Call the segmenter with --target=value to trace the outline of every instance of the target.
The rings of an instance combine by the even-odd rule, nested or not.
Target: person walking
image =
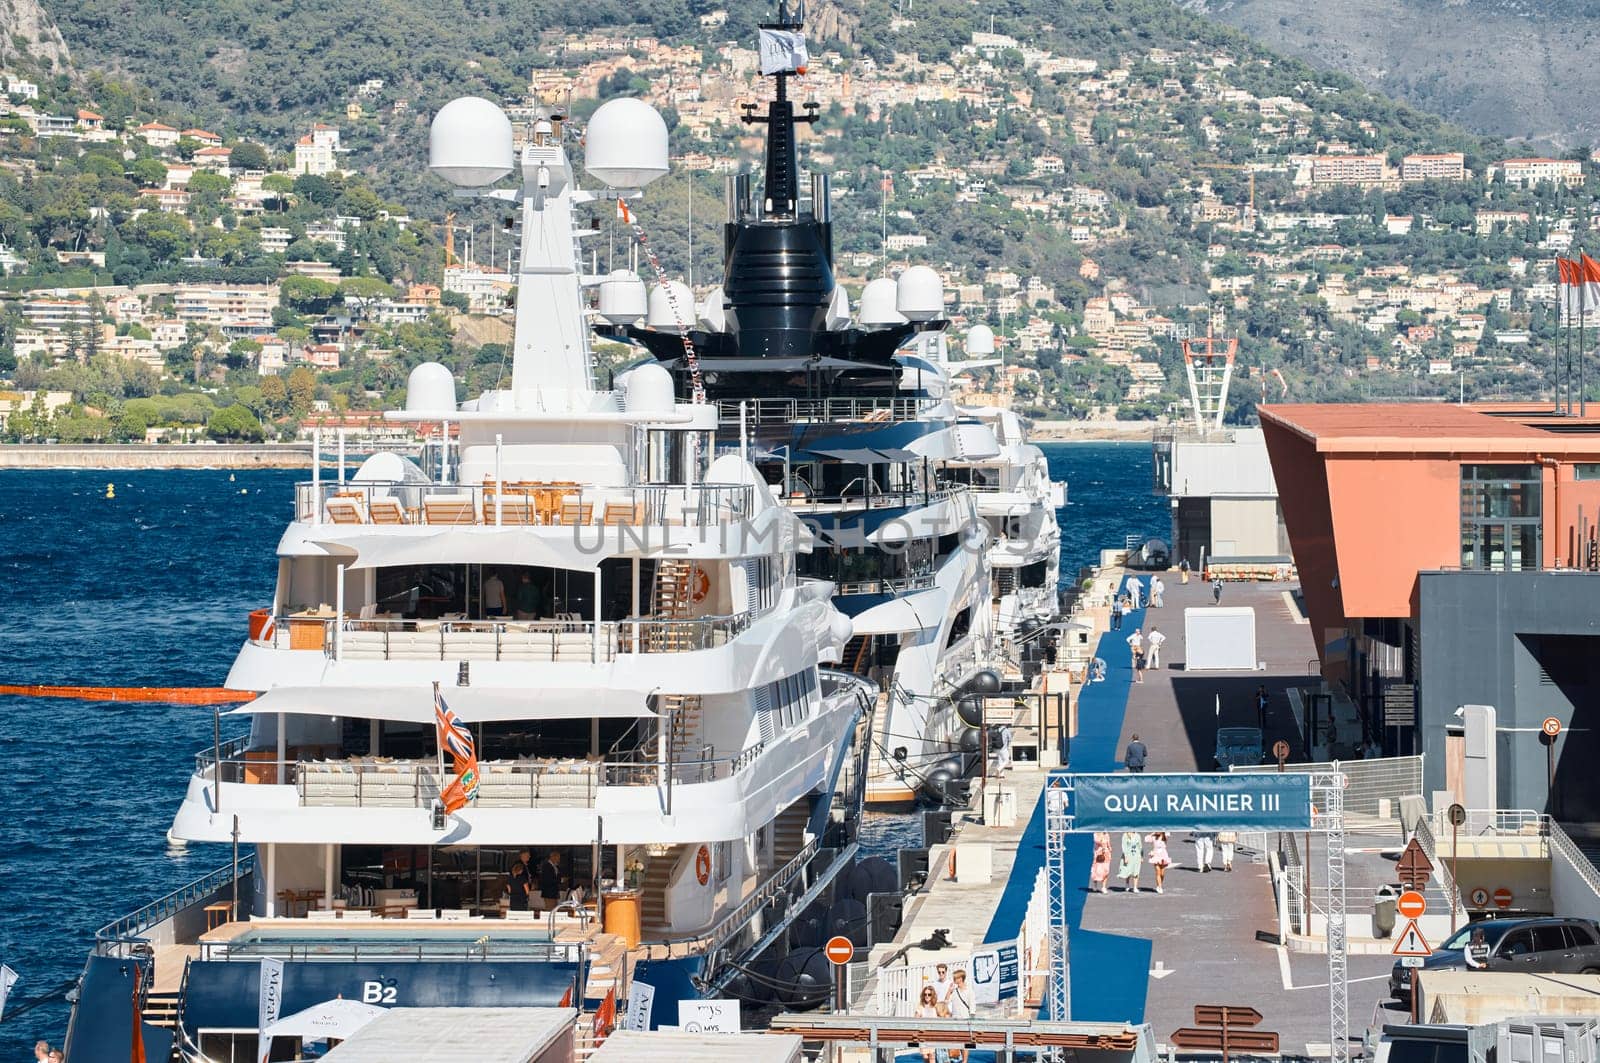
[[[967,974],[964,968],[957,968],[953,973],[953,984],[944,1001],[947,1015],[951,1019],[970,1020],[973,1012],[973,994],[967,983]],[[950,1048],[950,1063],[966,1063],[968,1057],[966,1048]]]
[[[948,1007],[938,1000],[936,992],[932,985],[924,985],[919,994],[919,1002],[913,1016],[917,1018],[944,1018],[949,1016]],[[925,1046],[921,1053],[924,1063],[947,1063],[949,1056],[948,1050],[942,1047]]]
[[[1157,669],[1161,668],[1160,659],[1160,653],[1166,639],[1165,635],[1160,632],[1158,628],[1152,628],[1147,638],[1148,644],[1148,654],[1146,666],[1151,669]]]
[[[1150,603],[1153,608],[1163,608],[1165,586],[1159,575],[1154,575],[1151,580],[1150,589]]]
[[[1124,763],[1129,773],[1142,773],[1145,769],[1148,753],[1146,745],[1141,740],[1138,734],[1133,733],[1125,752]]]
[[[1198,831],[1192,833],[1191,838],[1194,844],[1196,853],[1196,870],[1203,873],[1210,871],[1214,853],[1215,833],[1210,831]]]
[[[1213,591],[1214,604],[1220,604],[1220,600],[1222,592],[1222,581],[1220,576],[1213,576],[1211,583],[1212,593]]]
[[[1218,831],[1217,840],[1220,850],[1223,870],[1230,873],[1233,869],[1234,856],[1238,839],[1237,832],[1232,830]]]
[[[1269,701],[1269,695],[1264,685],[1258,685],[1255,697],[1258,719],[1258,728],[1265,734],[1266,713]]]
[[[1180,560],[1179,569],[1181,584],[1186,585],[1189,583],[1191,568],[1186,558]]]
[[[1109,833],[1095,832],[1093,842],[1093,854],[1089,887],[1091,892],[1105,893],[1111,867],[1111,841]]]
[[[1172,862],[1167,845],[1167,833],[1159,831],[1146,836],[1144,840],[1150,844],[1149,861],[1155,870],[1156,886],[1156,891],[1159,895],[1164,892],[1164,880],[1166,871]]]
[[[1136,629],[1126,640],[1130,646],[1132,666],[1135,674],[1135,682],[1142,683],[1145,663],[1144,635],[1142,629]]]
[[[1139,890],[1139,881],[1141,868],[1143,861],[1143,848],[1140,836],[1134,832],[1124,832],[1121,841],[1121,854],[1117,874],[1124,882],[1124,891],[1137,894]]]
[[[1122,598],[1118,597],[1112,601],[1110,616],[1110,624],[1111,630],[1120,630],[1122,625],[1123,613],[1124,611]]]
[[[1142,603],[1144,590],[1142,580],[1135,576],[1128,579],[1126,588],[1130,601],[1130,608],[1139,609]]]

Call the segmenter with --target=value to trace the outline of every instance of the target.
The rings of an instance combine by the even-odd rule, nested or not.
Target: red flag
[[[599,1045],[606,1038],[616,1025],[616,991],[614,986],[608,990],[596,1012],[594,1022],[594,1034],[595,1044]]]
[[[1571,321],[1578,314],[1578,275],[1580,271],[1579,263],[1566,260],[1558,256],[1556,260],[1558,272],[1558,305],[1560,320]]]
[[[146,1056],[142,1036],[142,1021],[141,1000],[144,977],[144,966],[135,963],[132,996],[132,1033],[130,1051],[130,1063],[146,1063]]]
[[[571,1007],[574,989],[574,986],[569,985],[558,1007],[564,1008]]]
[[[633,217],[630,209],[622,198],[617,199],[617,217],[625,224],[630,226],[633,222]]]
[[[1587,309],[1600,308],[1600,263],[1585,253],[1580,258],[1581,281],[1583,289],[1581,306]]]

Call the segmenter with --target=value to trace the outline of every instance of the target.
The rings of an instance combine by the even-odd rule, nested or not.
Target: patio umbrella
[[[275,1037],[296,1037],[304,1041],[323,1041],[330,1038],[347,1039],[387,1010],[381,1007],[336,997],[280,1019],[262,1030],[263,1039],[268,1041]]]

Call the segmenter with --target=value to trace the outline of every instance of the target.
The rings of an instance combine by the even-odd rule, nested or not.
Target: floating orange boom
[[[257,697],[256,692],[216,688],[172,688],[47,685],[12,685],[0,684],[0,695],[60,698],[91,701],[130,702],[210,705],[251,701]]]

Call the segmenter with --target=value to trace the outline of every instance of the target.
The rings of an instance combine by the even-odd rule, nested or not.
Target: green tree
[[[325,313],[332,301],[339,294],[339,286],[310,276],[291,275],[280,283],[280,300],[283,305],[299,313],[318,314]]]
[[[264,439],[264,429],[256,416],[244,406],[238,403],[219,409],[207,420],[207,434],[216,439],[251,441],[259,441]]]
[[[269,166],[269,159],[266,149],[260,144],[254,141],[239,141],[233,145],[230,161],[232,168],[247,171],[267,170]]]
[[[168,171],[166,166],[158,159],[151,157],[144,157],[134,160],[129,167],[129,176],[142,187],[149,188],[161,187],[165,182]]]
[[[289,410],[289,400],[288,391],[283,379],[277,375],[263,376],[260,386],[263,404],[268,411],[280,416]]]

